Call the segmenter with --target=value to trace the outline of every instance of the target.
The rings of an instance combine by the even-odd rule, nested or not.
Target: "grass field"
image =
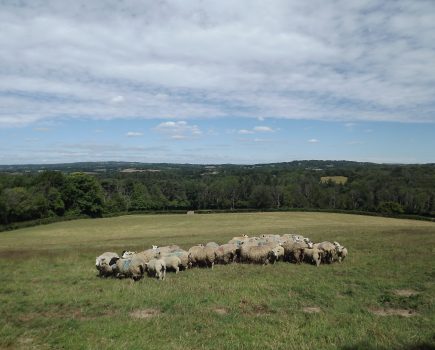
[[[344,176],[325,176],[320,178],[322,183],[327,183],[330,181],[331,181],[337,184],[344,184],[347,182],[348,178]]]
[[[0,233],[0,266],[3,273],[0,285],[0,348],[17,349],[268,349],[435,349],[435,223],[426,222],[328,213],[253,213],[233,214],[128,216],[104,219],[72,221]],[[194,269],[176,275],[170,273],[163,282],[148,278],[135,283],[130,280],[102,279],[96,277],[95,257],[104,251],[141,250],[154,244],[163,245],[172,243],[188,248],[197,243],[209,241],[224,242],[236,235],[299,232],[315,241],[336,240],[349,249],[349,257],[341,264],[315,266],[280,263],[273,266],[238,265],[216,266],[214,270]]]

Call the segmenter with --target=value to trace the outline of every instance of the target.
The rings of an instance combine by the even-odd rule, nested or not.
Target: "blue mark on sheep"
[[[123,263],[123,270],[128,270],[131,264],[131,259],[127,259],[129,260],[124,260]]]

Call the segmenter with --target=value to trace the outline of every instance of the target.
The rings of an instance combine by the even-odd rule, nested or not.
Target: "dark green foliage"
[[[232,165],[218,165],[212,166],[196,165],[123,163],[80,163],[68,165],[45,166],[46,169],[60,169],[61,171],[46,170],[41,172],[41,166],[0,166],[0,170],[5,169],[14,173],[0,173],[0,225],[41,218],[85,215],[93,217],[118,213],[148,211],[205,210],[235,210],[254,209],[258,210],[321,209],[380,213],[384,215],[404,215],[435,216],[435,168],[434,164],[420,165],[383,165],[366,163],[319,161],[301,161],[288,163],[244,166]],[[345,184],[319,180],[325,176],[345,176],[348,180]],[[136,168],[137,172],[120,172],[126,168]],[[104,168],[104,172],[94,171]]]
[[[387,201],[385,202],[381,202],[379,206],[378,205],[378,210],[380,213],[387,214],[403,214],[404,212],[403,208],[399,203],[391,201]]]
[[[76,173],[66,176],[65,183],[62,196],[65,203],[67,203],[67,207],[76,211],[81,214],[88,215],[92,217],[101,217],[103,210],[103,202],[104,202],[102,189],[100,183],[95,177],[81,173]]]

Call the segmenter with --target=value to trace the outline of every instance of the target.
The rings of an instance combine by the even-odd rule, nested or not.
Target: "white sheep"
[[[175,271],[176,275],[180,270],[180,266],[183,266],[179,257],[175,255],[167,255],[165,256],[161,256],[160,259],[164,261],[166,265],[166,270],[171,270]]]
[[[347,257],[348,253],[348,252],[347,248],[346,248],[342,246],[342,248],[338,253],[338,260],[340,263]]]
[[[318,267],[320,264],[321,263],[323,254],[324,254],[323,250],[321,250],[317,248],[305,248],[304,251],[304,261],[315,264]]]
[[[216,249],[215,254],[216,258],[216,262],[220,264],[228,264],[236,261],[239,251],[239,246],[236,244],[223,244]]]
[[[216,259],[215,254],[215,249],[211,247],[206,247],[202,244],[190,248],[188,252],[189,254],[189,266],[196,266],[211,267],[213,270],[215,259]]]
[[[101,276],[106,277],[112,275],[112,271],[110,267],[112,259],[117,258],[119,258],[118,254],[113,252],[105,252],[96,258],[96,268],[99,272],[99,276]]]
[[[120,278],[125,277],[132,277],[135,281],[139,280],[143,276],[145,269],[145,261],[137,256],[132,258],[125,259],[123,258],[117,258],[111,266],[112,270],[116,277]]]
[[[158,278],[160,280],[164,280],[166,276],[166,264],[164,260],[162,259],[152,259],[146,263],[146,270],[149,276]]]
[[[248,245],[250,244],[241,246],[240,254],[240,258],[242,262],[256,263],[265,265],[271,263],[273,263],[279,258],[273,250],[276,246],[272,245],[263,245],[259,246],[255,245]]]

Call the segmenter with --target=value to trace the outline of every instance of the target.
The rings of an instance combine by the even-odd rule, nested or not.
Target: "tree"
[[[139,182],[133,184],[133,191],[131,199],[131,205],[130,210],[148,210],[152,208],[152,203],[150,195],[147,188],[144,184],[143,184]]]
[[[384,214],[403,214],[404,212],[403,208],[399,203],[391,201],[386,201],[388,202],[381,202],[379,206],[378,207],[378,211]]]
[[[273,200],[269,186],[260,185],[256,186],[255,186],[251,194],[250,199],[250,203],[253,207],[258,208],[270,208],[273,202]]]
[[[101,186],[97,179],[92,176],[82,173],[74,173],[67,176],[65,184],[62,193],[62,199],[66,205],[66,208],[75,212],[93,217],[101,217],[103,210],[103,195]]]

